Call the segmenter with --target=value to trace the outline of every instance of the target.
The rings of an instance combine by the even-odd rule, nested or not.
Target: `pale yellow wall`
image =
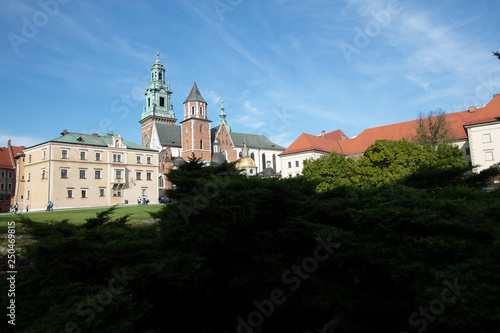
[[[97,147],[71,144],[47,143],[42,145],[25,150],[25,162],[24,173],[26,182],[23,191],[25,204],[30,204],[30,210],[45,209],[48,201],[53,201],[55,209],[62,208],[114,205],[115,204],[136,203],[144,188],[151,203],[158,203],[158,189],[157,185],[158,173],[158,153],[135,150],[119,147]],[[113,186],[117,183],[123,184],[120,197],[113,196]],[[119,181],[115,177],[117,170],[122,170],[122,177]],[[41,179],[41,169],[46,168],[46,179]],[[113,154],[121,155],[121,161],[113,161]],[[67,170],[67,178],[61,177],[61,169]],[[67,159],[62,159],[62,150],[67,150]],[[95,170],[101,171],[100,179],[95,178]],[[71,188],[74,197],[68,199],[68,192]],[[85,171],[85,178],[80,179],[80,170]],[[141,174],[141,180],[136,180],[136,174],[139,170]],[[96,153],[100,153],[101,161],[96,161]],[[80,158],[80,152],[85,152],[85,160]],[[151,172],[151,180],[147,180],[147,172]],[[27,182],[27,174],[31,172],[31,180]],[[104,189],[104,196],[100,196],[100,188]],[[137,156],[141,156],[141,163],[137,163]],[[147,164],[147,157],[151,157],[151,164]],[[86,191],[86,197],[82,197],[82,191]],[[44,160],[42,151],[46,151]],[[25,199],[29,190],[29,199]],[[31,162],[28,161],[31,154]]]

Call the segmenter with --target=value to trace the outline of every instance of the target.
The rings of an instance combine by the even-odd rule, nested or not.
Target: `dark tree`
[[[430,111],[426,114],[420,111],[417,124],[415,128],[416,132],[412,140],[422,145],[429,144],[436,148],[438,143],[443,142],[447,143],[454,140],[455,137],[446,116],[446,112],[440,109]]]

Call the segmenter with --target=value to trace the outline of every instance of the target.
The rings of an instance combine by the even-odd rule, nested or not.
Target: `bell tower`
[[[153,124],[158,123],[175,124],[176,121],[175,116],[171,102],[171,96],[172,92],[170,88],[170,83],[165,84],[165,69],[159,58],[160,54],[157,51],[157,58],[151,69],[151,82],[147,85],[145,93],[146,99],[146,105],[143,109],[141,120],[139,121],[142,127],[142,146],[150,147]]]
[[[210,122],[207,118],[207,104],[200,93],[195,80],[190,93],[184,102],[184,120],[180,122],[181,126],[182,148],[182,157],[186,160],[194,154],[197,157],[208,163],[211,161]]]

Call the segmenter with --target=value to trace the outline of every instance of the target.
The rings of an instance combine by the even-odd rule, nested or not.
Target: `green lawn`
[[[104,210],[108,208],[95,208],[91,209],[77,209],[58,211],[56,210],[52,212],[39,212],[23,214],[23,213],[15,215],[10,214],[0,215],[0,234],[7,232],[7,222],[17,220],[18,216],[25,215],[34,221],[40,222],[55,221],[60,221],[67,218],[71,223],[78,224],[84,223],[87,218],[95,217],[96,213]],[[117,207],[111,217],[114,218],[122,216],[126,214],[130,214],[129,223],[137,223],[142,222],[151,218],[148,212],[155,212],[161,209],[162,205],[149,205],[139,206],[133,206]]]

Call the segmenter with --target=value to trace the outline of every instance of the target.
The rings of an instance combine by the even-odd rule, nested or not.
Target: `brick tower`
[[[186,160],[194,154],[197,157],[210,164],[211,158],[210,125],[211,121],[207,119],[207,103],[203,98],[197,86],[196,81],[195,80],[193,86],[189,95],[184,102],[184,120],[180,122],[181,126],[182,146],[182,157]]]

